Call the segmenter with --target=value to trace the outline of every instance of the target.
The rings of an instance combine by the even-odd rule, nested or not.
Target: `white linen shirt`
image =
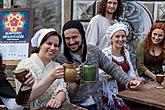
[[[52,70],[56,68],[60,64],[54,61],[50,61],[47,65],[45,68],[45,66],[41,60],[36,53],[35,53],[31,55],[30,58],[23,59],[21,62],[20,61],[16,68],[16,70],[20,68],[25,68],[29,69],[32,73],[35,79],[39,82],[43,78],[49,74],[50,74]],[[43,96],[41,96],[35,100],[31,102],[30,106],[32,107],[30,108],[37,108],[43,106],[45,106],[48,101],[53,97],[61,90],[65,91],[64,92],[68,91],[66,89],[66,82],[65,84],[64,79],[56,79],[52,84],[42,95]],[[16,80],[16,91],[18,92],[20,87],[20,83]]]
[[[112,24],[111,24],[109,20],[105,17],[104,17],[101,15],[97,15],[93,17],[90,21],[87,28],[86,33],[86,38],[87,44],[90,44],[98,47],[98,48],[102,50],[103,49],[107,47],[108,47],[109,42],[108,41],[107,37],[105,35],[107,30],[109,26],[114,25]],[[116,19],[115,22],[118,22]]]

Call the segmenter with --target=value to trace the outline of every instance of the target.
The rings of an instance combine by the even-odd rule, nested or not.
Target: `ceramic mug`
[[[66,82],[68,82],[72,83],[76,81],[76,73],[77,73],[76,69],[76,65],[74,63],[70,62],[67,62],[63,64],[64,68],[64,81]]]
[[[95,83],[96,81],[96,66],[93,64],[86,64],[82,66],[82,78],[83,82],[88,83]]]
[[[22,83],[24,83],[27,79],[25,76],[30,72],[25,68],[20,68],[22,69],[18,69],[14,71],[13,71],[15,75],[17,80]]]
[[[6,109],[5,105],[0,105],[0,110],[6,110]]]

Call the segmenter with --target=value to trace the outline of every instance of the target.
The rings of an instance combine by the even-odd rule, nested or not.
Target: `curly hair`
[[[149,51],[150,47],[151,49],[152,43],[151,38],[153,30],[158,29],[160,29],[164,31],[165,34],[165,23],[161,22],[155,22],[150,29],[150,30],[146,38],[146,51]],[[161,45],[163,49],[163,54],[164,62],[165,64],[165,36],[163,40],[160,44]]]
[[[113,15],[113,19],[117,19],[117,21],[122,14],[123,12],[123,7],[122,0],[116,0],[118,1],[118,5],[116,10]],[[98,11],[98,13],[105,17],[107,5],[108,0],[101,0]]]

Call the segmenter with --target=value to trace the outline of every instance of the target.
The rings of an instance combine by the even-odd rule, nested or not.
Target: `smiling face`
[[[40,58],[45,60],[45,59],[49,61],[50,60],[56,55],[57,52],[58,54],[59,48],[59,40],[58,36],[53,35],[51,36],[42,44],[40,46],[39,56]]]
[[[116,0],[107,0],[107,5],[106,12],[109,14],[113,14],[116,10],[118,5],[118,1]]]
[[[154,29],[152,32],[151,39],[154,45],[156,45],[162,42],[165,36],[165,32],[161,29]]]
[[[120,31],[116,31],[113,35],[111,41],[112,39],[111,43],[112,41],[112,46],[116,48],[120,48],[124,46],[126,42],[126,33],[122,30],[118,30]]]
[[[82,43],[83,45],[82,37],[78,29],[74,28],[71,28],[64,31],[65,40],[66,44],[72,53],[77,53],[78,51],[82,49]]]

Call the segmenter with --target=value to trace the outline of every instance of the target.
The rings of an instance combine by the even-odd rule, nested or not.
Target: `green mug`
[[[96,66],[92,64],[86,64],[82,66],[82,78],[83,82],[88,83],[95,83],[96,81]]]

